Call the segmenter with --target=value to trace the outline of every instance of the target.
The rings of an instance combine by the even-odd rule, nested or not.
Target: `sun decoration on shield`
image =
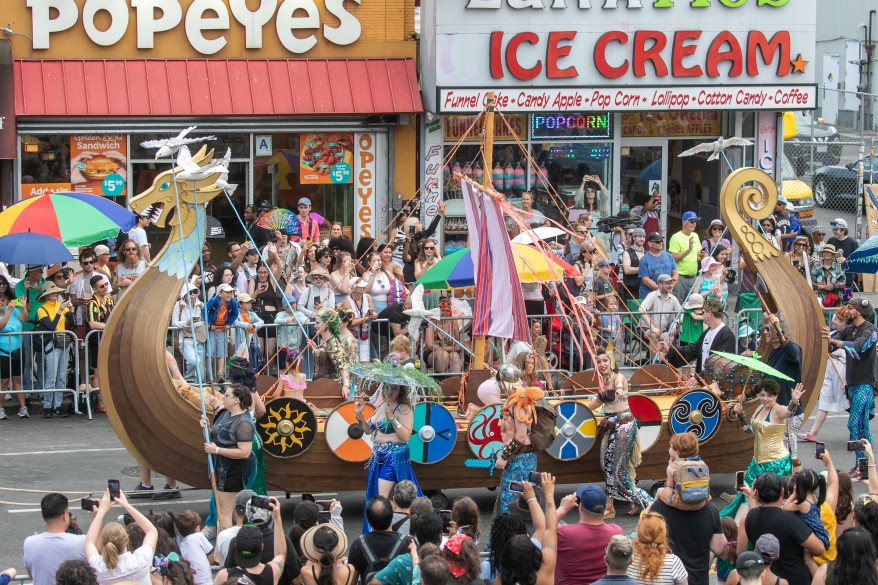
[[[315,414],[304,402],[291,398],[281,398],[270,401],[266,406],[266,414],[260,417],[257,426],[264,445],[265,452],[278,458],[291,458],[302,454],[310,447],[316,437],[317,422]]]

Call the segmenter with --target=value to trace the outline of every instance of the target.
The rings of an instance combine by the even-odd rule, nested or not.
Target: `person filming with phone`
[[[130,504],[124,494],[118,490],[118,480],[110,480],[111,489],[105,490],[85,539],[85,554],[89,564],[95,571],[98,583],[102,585],[120,582],[129,582],[141,585],[151,585],[150,572],[153,562],[158,536],[158,531],[151,521]],[[125,527],[117,522],[110,522],[103,527],[104,518],[115,504],[120,505],[124,510],[144,532],[143,544],[134,551],[129,551],[129,538]],[[101,542],[98,549],[98,537]]]
[[[869,424],[870,415],[874,409],[873,381],[876,356],[875,345],[878,340],[878,330],[870,321],[874,313],[870,300],[863,298],[853,298],[841,311],[848,324],[842,329],[835,332],[829,339],[829,351],[842,348],[855,354],[846,359],[845,377],[850,403],[850,415],[848,423],[849,441],[868,440],[871,444],[872,436]],[[858,467],[859,460],[866,456],[862,451],[854,451],[854,466],[849,473],[853,481],[860,478]],[[823,337],[829,336],[829,327],[823,327]]]

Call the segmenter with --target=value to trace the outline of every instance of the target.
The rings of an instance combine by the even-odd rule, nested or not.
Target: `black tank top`
[[[640,277],[636,274],[623,274],[623,282],[624,286],[629,288],[635,296],[638,292],[631,287],[640,287]],[[640,258],[637,251],[632,246],[626,249],[629,255],[632,269],[639,267]]]
[[[274,585],[274,577],[273,573],[274,569],[269,563],[266,563],[263,568],[262,572],[258,574],[254,574],[239,567],[234,567],[228,570],[229,576],[231,577],[238,578],[242,576],[247,576],[256,585]]]

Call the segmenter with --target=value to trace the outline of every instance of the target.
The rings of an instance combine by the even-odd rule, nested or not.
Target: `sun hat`
[[[704,265],[703,270],[704,272],[711,270],[711,268],[718,265],[723,266],[722,262],[719,261],[712,257],[708,257]]]
[[[796,244],[802,243],[809,247],[810,247],[810,243],[807,237],[803,236],[797,236],[794,241],[792,245],[798,245]]]
[[[51,294],[58,293],[64,293],[67,291],[51,282],[48,282],[42,289],[42,291],[38,299],[42,299],[47,296]]]
[[[693,309],[702,308],[704,303],[704,299],[702,295],[698,293],[693,293],[688,297],[683,305],[683,309],[691,310]]]
[[[836,250],[835,246],[831,244],[825,244],[823,248],[818,252],[821,254],[826,253],[830,253],[837,257],[841,255],[841,252]]]
[[[178,298],[185,299],[190,292],[190,291],[194,290],[198,290],[198,287],[190,283],[187,283],[183,288]]]
[[[253,298],[247,293],[238,293],[236,299],[239,304],[242,303],[251,303],[253,302]]]
[[[722,220],[718,219],[714,219],[709,223],[709,228],[713,228],[714,226],[718,226],[723,227],[723,223]]]
[[[355,277],[350,280],[350,287],[353,291],[354,288],[365,288],[368,284],[365,279]]]
[[[339,529],[335,525],[331,524],[319,524],[311,527],[303,534],[300,541],[302,553],[305,558],[310,561],[319,564],[325,551],[334,561],[344,556],[348,547],[348,540],[345,532]],[[335,533],[337,537],[336,543],[331,550],[324,551],[315,544],[315,534],[321,530],[329,530]]]
[[[241,568],[252,568],[260,564],[261,558],[263,539],[262,532],[257,526],[245,524],[239,531],[234,541],[234,552],[233,556],[235,565]]]
[[[576,497],[580,506],[593,513],[601,513],[605,510],[607,502],[607,494],[601,487],[591,484],[586,484],[576,489]]]
[[[316,266],[318,267],[313,268],[309,274],[310,277],[318,276],[329,277],[329,273],[325,268],[321,266]]]

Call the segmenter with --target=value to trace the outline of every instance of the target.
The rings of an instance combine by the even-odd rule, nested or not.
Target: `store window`
[[[71,191],[70,162],[70,135],[51,135],[47,136],[33,135],[23,135],[21,141],[20,166],[22,189],[20,195],[21,199],[36,195],[58,191]]]
[[[207,204],[207,214],[219,222],[226,238],[240,238],[245,232],[236,214],[242,214],[247,198],[247,191],[249,186],[248,173],[250,154],[249,133],[238,134],[214,134],[216,139],[202,143],[214,151],[214,159],[222,158],[231,148],[228,183],[237,185],[237,189],[228,198],[224,193],[215,197]],[[141,143],[148,140],[167,138],[167,132],[157,134],[141,134],[131,135],[130,140],[132,156],[131,165],[132,177],[130,184],[132,197],[142,192],[151,186],[155,177],[170,168],[170,160],[154,160],[155,150],[142,147]],[[202,144],[197,144],[192,148],[200,148]]]
[[[341,221],[346,227],[354,224],[354,190],[352,177],[354,134],[350,133],[280,133],[255,137],[256,141],[254,164],[254,202],[267,201],[273,206],[296,210],[298,201],[302,197],[308,197],[312,203],[312,210],[327,220],[322,224],[328,229],[329,221]]]

